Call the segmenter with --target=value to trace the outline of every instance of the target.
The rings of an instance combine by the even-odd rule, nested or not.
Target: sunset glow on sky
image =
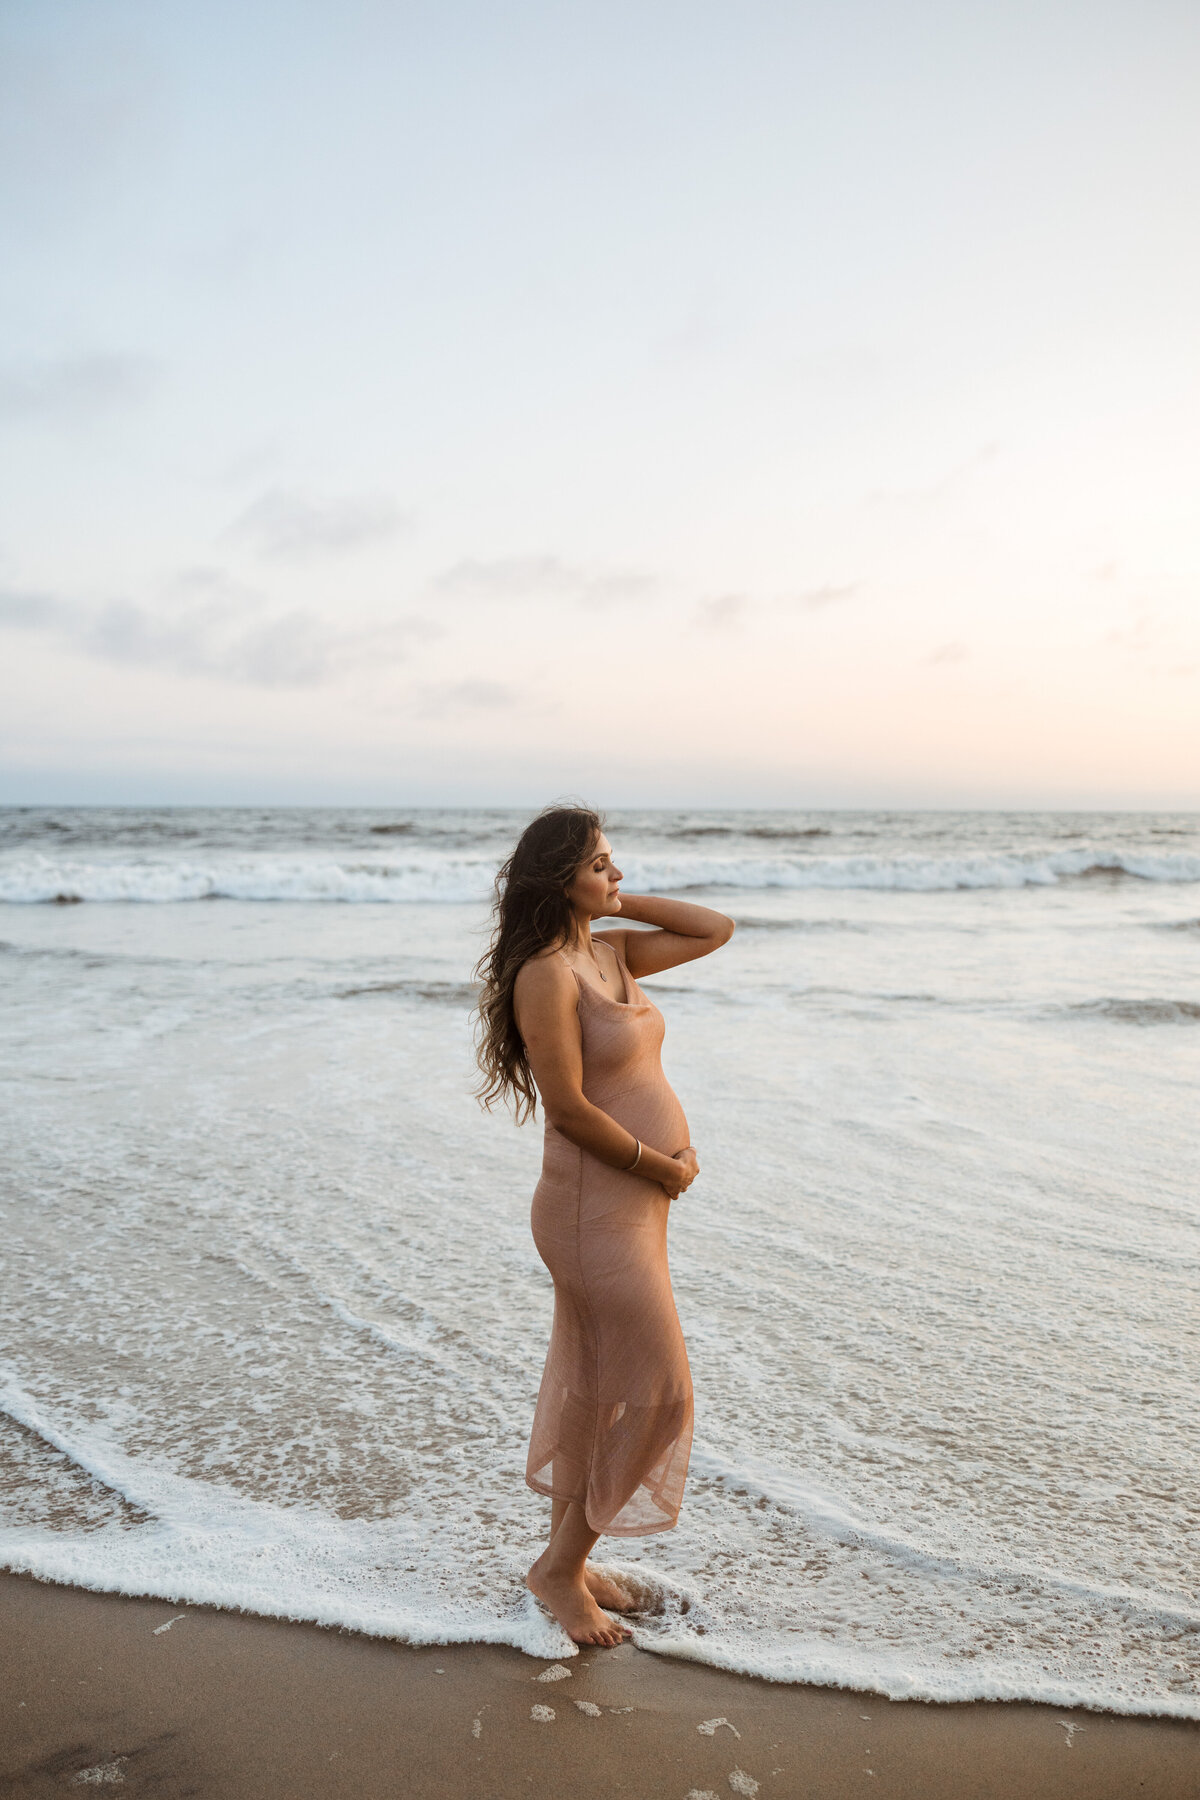
[[[0,318],[0,801],[531,803],[572,791],[598,804],[1200,806],[1200,11],[1190,4],[702,4],[213,4],[15,1],[0,21],[0,208],[7,274]]]

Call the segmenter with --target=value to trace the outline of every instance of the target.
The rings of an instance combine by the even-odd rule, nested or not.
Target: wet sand
[[[543,1679],[556,1668],[509,1649],[474,1645],[425,1649],[214,1609],[91,1593],[0,1573],[0,1796],[38,1797],[98,1789],[133,1796],[212,1796],[214,1800],[393,1800],[417,1794],[433,1800],[560,1800],[592,1793],[641,1800],[794,1800],[1044,1800],[1189,1800],[1200,1795],[1200,1724],[1014,1704],[926,1705],[836,1690],[774,1684],[621,1647],[568,1660],[566,1677]]]

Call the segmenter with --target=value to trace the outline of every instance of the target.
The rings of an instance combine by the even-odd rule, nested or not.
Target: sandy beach
[[[848,1691],[771,1683],[623,1648],[548,1664],[510,1649],[465,1645],[420,1650],[346,1633],[198,1607],[93,1593],[0,1574],[1,1794],[36,1800],[71,1788],[114,1787],[131,1796],[220,1796],[220,1800],[392,1800],[399,1795],[551,1800],[594,1791],[639,1800],[700,1800],[704,1796],[894,1800],[1185,1800],[1200,1793],[1200,1724],[1018,1704],[903,1704]]]

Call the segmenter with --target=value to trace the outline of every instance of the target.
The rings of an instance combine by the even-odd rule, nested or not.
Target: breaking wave
[[[16,857],[0,867],[0,903],[144,902],[165,903],[218,899],[305,903],[478,902],[490,897],[495,871],[494,859],[428,852],[350,860],[322,856],[251,856],[207,861],[155,858],[85,862],[34,855]],[[1047,886],[1099,877],[1155,883],[1200,883],[1200,855],[1187,852],[1098,851],[1084,848],[934,858],[910,854],[891,856],[629,856],[623,862],[626,884],[631,891],[680,891],[697,888],[758,890],[857,889],[926,892]]]

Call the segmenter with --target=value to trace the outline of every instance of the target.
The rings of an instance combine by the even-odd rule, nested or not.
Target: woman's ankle
[[[554,1556],[552,1546],[548,1546],[537,1559],[534,1565],[540,1575],[558,1582],[566,1582],[576,1586],[585,1585],[586,1560],[581,1564]]]

